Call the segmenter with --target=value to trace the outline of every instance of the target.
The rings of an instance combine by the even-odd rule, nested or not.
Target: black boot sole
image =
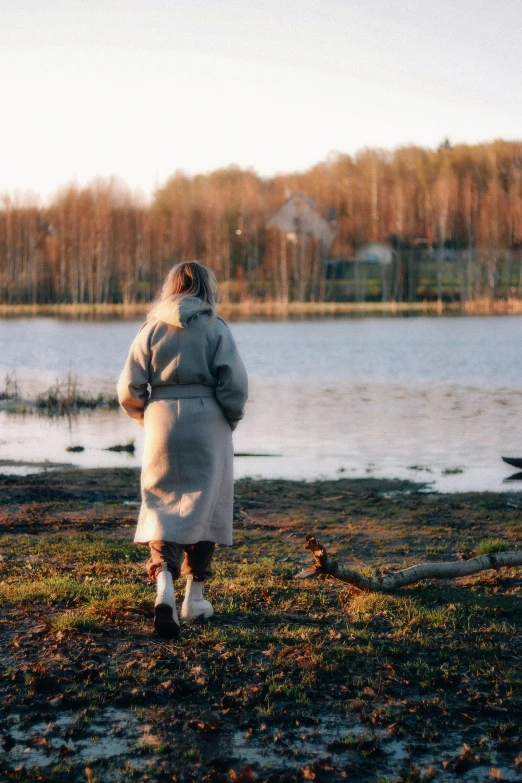
[[[177,639],[180,634],[180,626],[174,620],[172,607],[166,604],[161,604],[156,606],[154,612],[154,627],[157,633],[164,639]]]

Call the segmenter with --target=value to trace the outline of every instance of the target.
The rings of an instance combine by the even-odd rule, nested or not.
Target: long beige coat
[[[233,490],[233,458],[232,431],[242,417],[247,396],[247,375],[230,331],[225,322],[219,318],[213,320],[210,307],[199,299],[189,296],[173,296],[158,305],[151,313],[132,344],[126,364],[118,383],[118,396],[124,411],[145,427],[145,442],[141,479],[142,502],[135,539],[138,544],[160,539],[186,545],[206,540],[229,546],[232,542]]]

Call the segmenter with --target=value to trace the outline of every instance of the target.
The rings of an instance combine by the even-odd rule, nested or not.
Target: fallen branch
[[[522,565],[522,551],[501,552],[486,554],[460,562],[427,563],[419,564],[403,570],[383,576],[368,577],[329,558],[324,547],[318,542],[314,535],[307,534],[305,548],[311,551],[316,561],[313,565],[297,574],[295,578],[306,578],[313,577],[323,574],[355,586],[361,590],[375,592],[388,592],[427,579],[453,578],[466,576],[486,570],[512,566]]]

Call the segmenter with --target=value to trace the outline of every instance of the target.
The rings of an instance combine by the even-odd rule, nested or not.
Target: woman
[[[186,579],[185,597],[181,609],[181,621],[189,621],[198,616],[210,617],[214,612],[210,602],[203,598],[203,583],[211,574],[211,562],[215,544],[232,545],[233,487],[233,457],[232,432],[242,417],[247,396],[247,375],[230,331],[225,322],[216,316],[217,283],[211,270],[196,261],[177,264],[167,276],[160,296],[131,346],[126,364],[118,383],[119,400],[126,414],[145,427],[145,442],[141,478],[142,502],[135,539],[135,543],[148,544],[151,553],[146,569],[157,585],[154,626],[163,638],[177,638],[180,630],[173,581],[182,574]]]

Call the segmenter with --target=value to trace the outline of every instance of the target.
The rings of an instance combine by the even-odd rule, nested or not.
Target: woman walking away
[[[131,346],[126,364],[118,383],[118,398],[126,414],[145,427],[145,442],[141,478],[142,503],[135,538],[135,543],[148,545],[151,553],[146,569],[157,585],[153,625],[163,638],[177,638],[180,630],[173,581],[182,574],[186,579],[186,590],[180,614],[182,621],[190,621],[198,616],[209,617],[214,613],[210,602],[203,597],[203,582],[211,576],[211,563],[215,544],[232,545],[233,489],[233,457],[232,432],[242,417],[247,396],[247,375],[228,326],[216,314],[217,285],[213,272],[196,261],[176,264],[167,276],[160,296]]]

